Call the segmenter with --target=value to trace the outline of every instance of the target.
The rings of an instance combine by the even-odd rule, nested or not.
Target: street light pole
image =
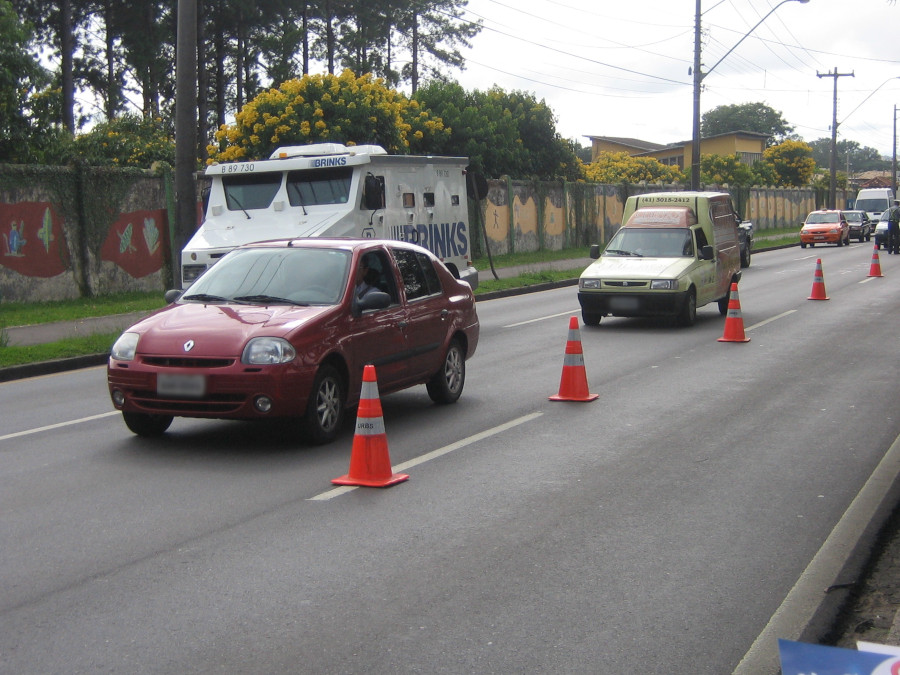
[[[745,34],[708,70],[704,73],[701,69],[701,0],[696,0],[694,48],[693,83],[693,126],[691,176],[691,190],[698,190],[700,185],[700,98],[703,80],[777,9],[788,2],[799,2],[804,5],[810,0],[783,0],[776,5],[766,14]]]

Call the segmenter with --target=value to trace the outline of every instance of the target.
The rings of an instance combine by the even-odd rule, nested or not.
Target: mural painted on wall
[[[506,253],[509,234],[509,206],[506,204],[499,205],[495,203],[489,194],[486,204],[485,220],[486,232],[493,245],[500,244],[500,250],[494,249],[497,253]]]
[[[65,244],[62,219],[58,216],[49,202],[20,202],[14,204],[0,203],[0,233],[2,233],[2,251],[0,251],[0,266],[6,267],[24,276],[46,278],[55,277],[69,268],[68,250]]]
[[[514,221],[516,231],[523,234],[529,234],[536,235],[537,231],[537,214],[536,205],[530,196],[523,201],[517,193],[514,197]]]
[[[164,248],[163,244],[167,226],[167,217],[165,209],[141,210],[121,215],[111,228],[101,250],[101,259],[113,262],[134,278],[142,278],[158,271],[162,268]]]
[[[546,235],[551,236],[562,236],[564,233],[565,222],[563,208],[554,204],[552,199],[548,196],[545,200],[544,215],[544,230]]]

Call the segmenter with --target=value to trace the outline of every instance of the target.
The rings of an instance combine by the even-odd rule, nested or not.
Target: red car
[[[114,344],[108,364],[108,386],[114,406],[122,412],[126,426],[141,437],[163,434],[176,416],[257,420],[293,418],[301,423],[313,443],[330,442],[339,432],[345,408],[358,403],[364,365],[375,364],[379,393],[387,393],[424,383],[432,401],[450,404],[458,399],[465,383],[465,362],[475,351],[479,336],[479,323],[471,286],[458,280],[428,249],[397,241],[316,238],[263,242],[240,247],[221,259],[184,292],[169,291],[170,305],[129,328]]]
[[[850,227],[843,211],[837,210],[818,210],[810,213],[803,224],[800,233],[800,244],[802,249],[808,245],[813,246],[818,243],[835,243],[838,247],[850,244]]]

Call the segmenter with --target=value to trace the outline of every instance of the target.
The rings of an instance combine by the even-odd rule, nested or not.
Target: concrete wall
[[[647,192],[681,190],[686,188],[679,185],[608,185],[519,181],[504,178],[490,181],[487,197],[481,204],[484,226],[481,251],[486,240],[492,254],[497,255],[514,252],[529,252],[545,249],[554,250],[606,242],[620,227],[625,203],[628,196]],[[769,188],[761,187],[730,189],[726,186],[704,186],[706,190],[731,192],[735,205],[743,219],[753,222],[757,229],[799,229],[804,217],[812,210],[823,208],[827,195],[814,189]],[[842,204],[849,194],[839,191],[837,201]]]
[[[0,302],[33,302],[92,296],[128,291],[162,291],[172,285],[169,224],[175,216],[170,174],[90,168],[0,167]],[[604,244],[620,227],[626,197],[642,192],[685,189],[678,185],[605,185],[581,183],[525,181],[502,178],[489,181],[487,198],[477,205],[472,204],[473,251],[484,256],[488,244],[493,255]],[[807,212],[823,206],[827,194],[812,189],[737,188],[730,190],[740,214],[760,228],[797,228]],[[836,200],[843,204],[846,197],[842,192]]]
[[[95,296],[118,292],[162,290],[169,276],[169,204],[171,200],[165,177],[150,173],[89,168],[0,167],[0,302],[32,302]]]

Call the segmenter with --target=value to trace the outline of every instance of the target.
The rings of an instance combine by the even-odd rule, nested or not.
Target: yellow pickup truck
[[[666,192],[637,195],[628,198],[623,215],[623,224],[602,253],[598,245],[591,246],[591,257],[596,260],[580,275],[578,293],[584,324],[595,327],[607,315],[629,317],[674,316],[679,324],[689,326],[695,322],[697,308],[716,300],[722,316],[727,313],[731,284],[740,281],[741,267],[738,227],[740,220],[727,193],[703,192]]]

